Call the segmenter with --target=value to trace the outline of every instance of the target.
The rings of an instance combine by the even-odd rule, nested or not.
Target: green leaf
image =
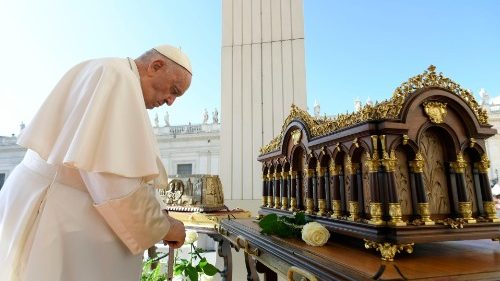
[[[297,212],[295,215],[295,224],[300,225],[304,225],[306,224],[308,219],[307,218],[304,212]]]
[[[212,276],[218,273],[219,271],[216,267],[209,263],[207,265],[203,267],[203,270],[204,274],[209,275],[207,276]]]
[[[274,229],[273,229],[276,223],[277,223],[278,217],[276,214],[269,214],[265,216],[259,221],[259,225],[262,229],[261,233],[266,234],[274,234]]]
[[[184,264],[179,264],[175,266],[174,269],[174,275],[178,275],[182,273],[186,267]]]
[[[192,265],[188,265],[185,269],[185,273],[187,274],[191,281],[198,281],[198,271]]]
[[[198,265],[202,268],[206,266],[208,263],[207,259],[205,257],[201,259]]]

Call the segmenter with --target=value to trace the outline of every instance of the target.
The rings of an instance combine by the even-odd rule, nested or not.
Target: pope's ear
[[[148,71],[152,72],[156,72],[161,69],[161,68],[165,66],[165,62],[162,60],[158,59],[153,61],[149,64]]]

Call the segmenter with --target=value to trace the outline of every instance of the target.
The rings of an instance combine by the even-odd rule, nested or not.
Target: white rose
[[[211,281],[215,280],[215,277],[214,276],[210,276],[203,274],[202,273],[200,280],[201,281]]]
[[[191,244],[198,240],[198,235],[196,231],[186,231],[186,236],[184,244]]]
[[[330,232],[322,225],[319,223],[315,222],[311,222],[304,225],[304,226],[301,232],[302,234],[302,240],[308,244],[308,245],[315,246],[323,246],[328,240],[330,236]]]

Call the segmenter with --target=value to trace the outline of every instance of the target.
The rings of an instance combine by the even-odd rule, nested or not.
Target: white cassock
[[[18,140],[19,145],[28,148],[25,158],[11,173],[0,192],[0,281],[96,281],[105,280],[136,281],[140,279],[142,255],[145,250],[167,235],[170,225],[162,213],[154,191],[145,183],[157,177],[163,167],[158,157],[159,152],[143,99],[137,67],[132,59],[108,58],[83,62],[73,68],[62,78]]]

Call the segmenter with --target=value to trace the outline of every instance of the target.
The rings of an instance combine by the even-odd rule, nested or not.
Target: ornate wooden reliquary
[[[497,240],[500,236],[500,221],[497,217],[488,178],[489,162],[484,141],[497,132],[489,125],[486,111],[480,107],[470,92],[436,71],[434,66],[430,66],[424,73],[411,78],[396,89],[391,99],[372,105],[366,105],[357,112],[339,115],[335,118],[313,118],[306,112],[292,105],[291,111],[284,123],[280,134],[262,149],[258,160],[262,163],[263,173],[261,214],[275,213],[285,215],[298,211],[304,211],[334,232],[365,240],[366,248],[375,248],[380,251],[384,260],[392,260],[395,253],[404,250],[411,252],[415,243],[441,241],[491,238]]]

